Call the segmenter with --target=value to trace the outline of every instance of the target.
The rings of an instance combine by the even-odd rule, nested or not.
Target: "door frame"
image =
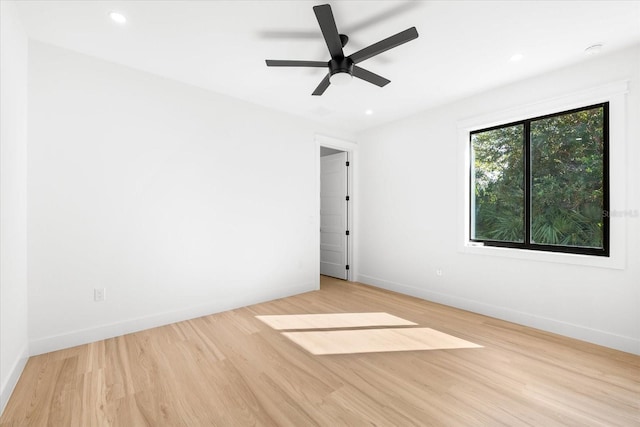
[[[350,165],[348,168],[348,192],[350,196],[348,214],[348,221],[350,233],[347,248],[350,268],[347,275],[347,281],[358,281],[358,259],[357,254],[358,246],[357,241],[358,231],[356,218],[358,218],[358,184],[355,178],[357,176],[358,156],[357,143],[320,134],[315,134],[314,160],[315,166],[316,196],[315,223],[317,232],[314,234],[315,238],[313,242],[316,262],[316,288],[319,289],[320,285],[320,178],[321,169],[320,156],[321,147],[325,147],[347,152]]]

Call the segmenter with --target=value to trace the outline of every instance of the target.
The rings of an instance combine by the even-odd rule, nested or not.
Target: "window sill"
[[[626,267],[624,258],[620,256],[616,256],[612,255],[608,257],[565,253],[559,252],[550,252],[489,246],[485,246],[481,243],[475,242],[468,242],[461,247],[461,252],[478,255],[494,256],[531,261],[547,262],[585,266],[601,268],[606,268],[623,270]]]

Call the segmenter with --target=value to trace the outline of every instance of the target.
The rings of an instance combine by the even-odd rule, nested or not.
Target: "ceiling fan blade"
[[[332,12],[331,8],[329,4],[314,6],[313,9],[325,40],[329,51],[332,58],[340,58],[344,57],[341,41]]]
[[[353,70],[353,76],[357,77],[380,87],[382,87],[391,82],[390,80],[369,71],[360,67],[354,65]]]
[[[321,61],[315,61],[293,60],[265,60],[267,66],[292,67],[327,67],[329,63]]]
[[[383,52],[417,38],[418,34],[415,26],[385,39],[358,51],[349,56],[354,63],[358,63],[370,58]]]
[[[329,86],[330,84],[330,73],[328,73],[325,77],[320,83],[317,87],[312,94],[318,96],[323,94]]]

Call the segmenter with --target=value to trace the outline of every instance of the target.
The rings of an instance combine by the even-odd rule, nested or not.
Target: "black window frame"
[[[610,257],[610,227],[609,148],[609,101],[591,105],[503,124],[480,129],[469,132],[469,151],[473,152],[473,143],[472,139],[474,134],[515,126],[522,125],[524,134],[523,143],[524,189],[523,205],[524,219],[524,242],[510,242],[486,239],[472,239],[471,232],[474,220],[472,208],[475,191],[473,175],[474,171],[473,158],[469,162],[469,180],[468,184],[469,192],[469,218],[468,229],[470,242],[481,243],[486,246],[531,250],[547,252],[553,252]],[[531,135],[530,126],[532,122],[575,113],[596,108],[603,108],[603,174],[602,178],[603,190],[603,207],[602,218],[603,222],[602,248],[597,248],[543,244],[531,242],[531,207],[532,197],[531,154]]]

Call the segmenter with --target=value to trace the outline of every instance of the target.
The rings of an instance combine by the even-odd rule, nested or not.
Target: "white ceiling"
[[[329,55],[311,7],[323,1],[38,1],[18,1],[19,13],[28,34],[32,38],[252,102],[356,132],[422,110],[549,70],[591,59],[584,51],[589,45],[604,44],[603,54],[640,43],[640,1],[330,1],[338,30],[350,36],[345,55],[413,26],[417,27],[419,38],[359,64],[364,68],[390,79],[391,83],[382,89],[355,78],[348,86],[330,86],[321,98],[310,95],[326,73],[322,68],[267,68],[264,59],[329,60]],[[107,17],[111,10],[122,12],[129,19],[126,25],[118,26]],[[520,62],[509,60],[517,52],[525,56]],[[373,115],[364,115],[369,108]]]

